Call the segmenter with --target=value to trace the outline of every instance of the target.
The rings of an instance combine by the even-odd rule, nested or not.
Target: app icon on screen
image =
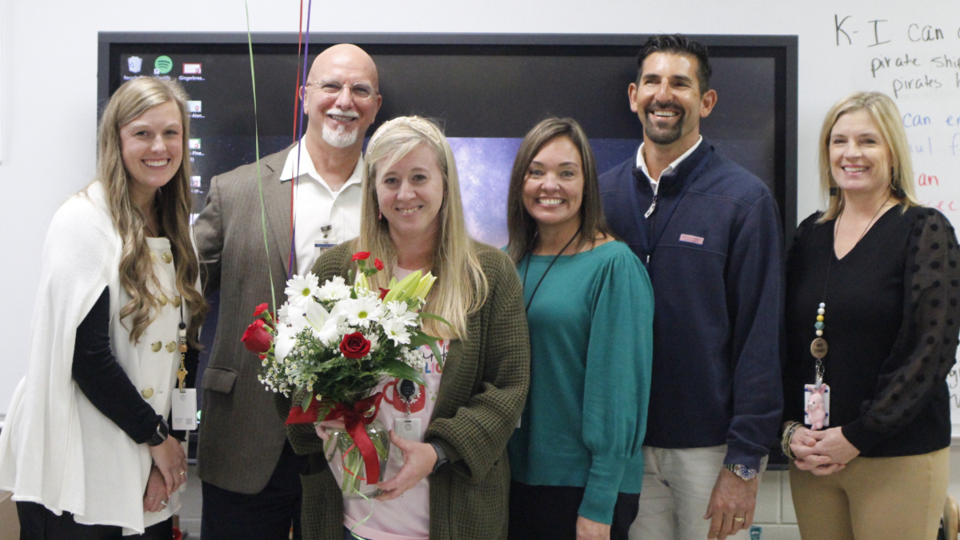
[[[201,180],[201,176],[191,176],[190,179],[190,183],[191,187],[198,188],[202,186]]]
[[[183,63],[183,74],[188,75],[200,75],[202,72],[202,63]]]
[[[194,150],[201,150],[201,139],[199,138],[192,138],[190,139],[189,140],[189,149]]]
[[[167,56],[161,56],[156,59],[154,66],[154,74],[161,75],[169,73],[173,67],[173,63],[171,58]]]
[[[187,101],[188,111],[192,113],[202,113],[202,101]]]
[[[133,73],[140,73],[142,66],[142,57],[132,56],[127,59],[128,70]]]

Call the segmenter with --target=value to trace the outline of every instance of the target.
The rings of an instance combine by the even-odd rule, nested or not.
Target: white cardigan
[[[163,306],[136,345],[130,342],[128,330],[119,319],[119,311],[130,299],[119,283],[121,240],[112,223],[103,186],[95,182],[85,190],[69,198],[55,214],[44,243],[40,283],[31,326],[29,362],[26,375],[16,388],[0,438],[0,488],[14,492],[13,500],[39,503],[58,515],[70,511],[78,523],[123,526],[125,535],[143,532],[146,527],[164,520],[179,509],[179,498],[175,495],[163,511],[156,513],[143,513],[142,501],[152,461],[146,444],[138,445],[114,423],[97,410],[78,387],[71,372],[77,327],[108,285],[110,293],[110,335],[112,352],[132,383],[159,415],[168,416],[180,352],[169,352],[166,345],[178,342],[179,309],[170,302]],[[167,239],[148,239],[154,257],[153,269],[163,292],[170,299],[177,296],[173,266]],[[160,340],[160,352],[154,352],[150,345]]]

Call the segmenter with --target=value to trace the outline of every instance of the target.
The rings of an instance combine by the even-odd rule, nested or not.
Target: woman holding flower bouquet
[[[509,472],[506,445],[521,413],[529,383],[529,345],[520,284],[511,261],[500,251],[469,239],[465,226],[455,163],[449,144],[437,125],[417,117],[401,117],[386,123],[372,137],[365,156],[364,199],[360,237],[325,253],[313,269],[320,281],[357,271],[356,259],[371,255],[378,272],[368,270],[362,278],[371,290],[388,289],[390,277],[400,280],[412,272],[430,272],[437,279],[421,309],[446,320],[424,319],[423,332],[441,338],[438,358],[426,347],[420,347],[419,375],[425,385],[396,377],[383,378],[375,390],[383,393],[377,418],[392,430],[389,439],[393,446],[377,502],[345,498],[323,455],[323,440],[333,423],[288,426],[288,434],[296,452],[310,455],[310,473],[303,478],[303,538],[330,540],[357,536],[374,540],[413,539],[493,540],[506,537]],[[363,342],[344,335],[341,349],[347,357]]]
[[[556,539],[625,539],[637,512],[644,465],[641,447],[645,432],[651,370],[653,305],[652,287],[642,264],[625,244],[615,241],[602,213],[594,158],[583,129],[572,119],[548,118],[532,129],[523,140],[513,167],[508,197],[509,252],[521,277],[530,331],[531,353],[531,386],[521,425],[509,442],[509,453],[513,476],[510,507],[510,538],[519,540]]]
[[[81,192],[70,197],[55,214],[44,244],[39,290],[33,318],[28,372],[16,390],[0,439],[0,488],[13,491],[17,503],[22,539],[70,540],[144,538],[169,540],[172,536],[172,514],[179,509],[178,488],[186,481],[187,463],[180,441],[168,436],[167,418],[178,370],[185,365],[188,342],[194,345],[206,306],[198,287],[199,266],[190,235],[189,215],[192,202],[187,154],[189,118],[185,94],[178,83],[143,77],[126,82],[114,94],[103,113],[99,128],[96,179]]]

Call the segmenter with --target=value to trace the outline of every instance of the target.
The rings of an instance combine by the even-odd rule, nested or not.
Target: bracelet
[[[793,453],[790,447],[790,443],[793,435],[803,425],[799,422],[792,422],[784,431],[781,441],[781,450],[790,460],[798,460],[797,456]]]

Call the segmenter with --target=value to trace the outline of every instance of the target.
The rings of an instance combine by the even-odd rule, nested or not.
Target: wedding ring
[[[187,473],[184,471],[180,471],[179,475],[183,476]],[[742,521],[742,518],[741,519]]]
[[[746,519],[743,517],[734,517],[733,520],[737,522],[742,522]]]
[[[157,498],[154,496],[152,496],[147,499],[151,500],[155,500]]]

